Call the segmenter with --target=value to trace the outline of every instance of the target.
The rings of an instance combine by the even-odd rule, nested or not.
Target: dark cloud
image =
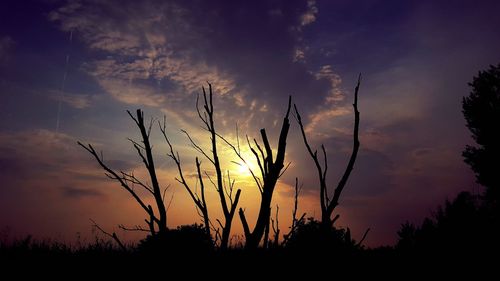
[[[389,191],[395,188],[395,186],[392,180],[392,172],[394,168],[394,164],[386,154],[365,149],[361,149],[355,165],[355,169],[346,188],[345,197],[361,197],[380,196]]]
[[[61,188],[62,190],[62,194],[67,197],[75,199],[86,198],[102,198],[106,196],[100,191],[93,189],[87,188],[83,188],[66,186]]]
[[[11,38],[8,36],[4,37],[0,37],[0,67],[4,65],[10,57],[10,55],[15,44],[15,41]]]

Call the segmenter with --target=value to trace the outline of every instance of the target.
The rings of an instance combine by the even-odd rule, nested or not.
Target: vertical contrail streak
[[[56,130],[55,128],[56,135],[59,131],[60,122],[60,118],[62,107],[62,102],[64,97],[65,87],[68,71],[68,67],[70,59],[70,55],[69,50],[67,54],[66,53],[66,58],[64,72],[61,87],[60,95],[58,105],[56,121]],[[70,32],[69,41],[71,47],[73,30],[71,30]]]

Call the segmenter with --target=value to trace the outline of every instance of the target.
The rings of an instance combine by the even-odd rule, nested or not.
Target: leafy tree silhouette
[[[498,201],[500,198],[500,136],[499,130],[500,122],[500,63],[497,67],[492,65],[487,71],[480,71],[477,77],[474,77],[472,83],[468,84],[473,88],[469,96],[463,98],[463,113],[468,127],[477,146],[473,146],[467,145],[463,153],[466,163],[471,167],[475,174],[478,183],[486,187],[486,197],[491,200]]]
[[[497,162],[500,155],[500,138],[497,131],[500,123],[500,65],[491,67],[486,71],[480,71],[478,76],[473,78],[473,82],[468,84],[472,87],[471,95],[463,98],[463,113],[472,136],[478,145],[477,147],[467,146],[463,153],[465,160],[475,173],[477,182],[486,187],[485,195],[474,195],[468,192],[460,192],[453,201],[446,201],[444,205],[439,207],[433,215],[424,219],[421,225],[416,226],[408,222],[404,223],[398,232],[399,240],[396,246],[397,251],[415,258],[424,257],[432,260],[443,257],[454,261],[465,260],[475,257],[468,262],[475,263],[482,258],[497,252],[500,248],[500,242],[498,238],[500,234],[500,215],[498,211],[499,188],[500,178]]]
[[[468,192],[462,192],[452,201],[446,201],[444,205],[438,208],[432,217],[424,219],[423,223],[419,226],[415,226],[408,222],[404,223],[398,232],[399,238],[396,248],[401,251],[421,254],[438,253],[444,255],[480,252],[490,249],[498,249],[499,244],[497,239],[499,232],[499,223],[498,216],[491,213],[485,206],[479,196],[475,196]]]

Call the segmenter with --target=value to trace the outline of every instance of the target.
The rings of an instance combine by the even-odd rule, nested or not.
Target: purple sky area
[[[74,241],[78,233],[85,239],[92,239],[89,217],[112,231],[118,224],[134,225],[143,223],[144,214],[128,194],[106,178],[87,153],[75,144],[77,140],[93,143],[104,152],[105,158],[112,167],[141,174],[140,162],[126,137],[138,138],[138,134],[125,111],[143,108],[148,116],[167,119],[169,133],[186,164],[186,171],[193,171],[195,153],[179,130],[187,129],[200,144],[206,145],[207,136],[200,128],[195,109],[196,95],[207,80],[214,85],[217,129],[233,141],[237,122],[241,138],[246,134],[256,138],[260,128],[266,127],[274,145],[289,94],[302,112],[311,144],[327,146],[329,165],[328,184],[334,188],[345,166],[351,149],[353,117],[352,109],[353,91],[358,73],[364,74],[359,96],[361,150],[337,212],[341,215],[338,226],[349,226],[355,238],[359,238],[367,227],[372,229],[365,243],[371,246],[395,243],[397,228],[406,220],[418,223],[447,198],[451,199],[461,190],[480,192],[471,172],[462,160],[461,151],[471,140],[461,113],[461,99],[470,92],[467,84],[478,71],[500,62],[500,1],[494,1],[113,1],[8,1],[0,1],[0,231],[13,237],[30,233],[36,236]],[[290,222],[295,176],[304,184],[298,211],[319,218],[318,180],[314,166],[303,145],[297,125],[293,119],[286,158],[292,163],[278,185],[273,206],[280,204],[281,228],[286,230]],[[152,134],[162,185],[172,184],[167,196],[174,196],[169,211],[169,226],[199,222],[194,206],[183,189],[174,181],[175,167],[165,154],[166,148],[157,129]],[[246,173],[229,162],[234,157],[227,148],[223,153],[226,169],[232,171],[243,191],[241,204],[252,215],[259,203],[255,188]],[[211,203],[214,216],[220,211],[212,189]],[[235,235],[241,232],[241,223],[235,218]]]

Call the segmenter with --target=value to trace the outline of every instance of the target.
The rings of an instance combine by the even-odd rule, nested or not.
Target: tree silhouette
[[[315,164],[317,170],[320,183],[320,196],[321,218],[321,222],[325,230],[326,229],[330,229],[338,217],[338,215],[332,219],[332,214],[334,210],[339,203],[340,196],[353,169],[354,165],[360,145],[359,138],[359,128],[360,114],[357,105],[359,88],[361,80],[361,75],[360,73],[355,90],[354,101],[353,105],[355,118],[354,122],[353,143],[353,147],[351,155],[345,171],[336,188],[332,199],[330,201],[328,194],[327,179],[326,181],[328,167],[326,150],[323,144],[321,147],[322,148],[324,164],[322,166],[319,159],[317,150],[313,151],[307,139],[307,138],[302,120],[296,105],[294,105],[296,119],[300,126],[305,146]]]
[[[480,71],[477,77],[474,77],[472,83],[468,83],[472,88],[470,95],[463,98],[462,110],[468,127],[477,146],[473,146],[467,145],[463,153],[466,163],[471,167],[475,174],[477,182],[487,188],[486,195],[489,199],[493,199],[497,201],[500,197],[500,171],[499,167],[500,151],[500,135],[499,131],[500,119],[500,64],[497,66],[490,66],[490,69],[486,71]]]
[[[256,223],[252,231],[250,228],[243,209],[239,208],[239,215],[243,226],[244,234],[246,239],[245,248],[250,249],[257,248],[263,237],[269,230],[271,211],[271,203],[274,190],[277,182],[286,169],[284,162],[285,158],[286,142],[290,125],[289,120],[289,116],[291,105],[291,97],[289,97],[287,110],[283,122],[279,137],[276,157],[273,161],[273,152],[268,139],[266,131],[263,127],[260,131],[264,147],[264,151],[255,138],[253,140],[255,145],[259,152],[259,154],[251,144],[247,135],[247,143],[251,151],[255,157],[261,174],[262,180],[256,176],[253,170],[248,166],[246,161],[239,150],[239,143],[237,147],[221,137],[234,151],[237,156],[244,162],[252,176],[260,192],[261,200],[259,211]]]
[[[361,246],[368,233],[369,228],[365,233],[360,241],[358,242],[352,238],[350,228],[337,228],[333,226],[325,228],[322,222],[311,218],[306,219],[302,218],[296,224],[293,235],[286,241],[286,248],[302,252],[318,253],[319,252],[327,252],[331,253],[334,249],[336,256],[341,256],[346,254],[355,250],[361,249]]]
[[[186,190],[192,199],[195,204],[198,211],[203,220],[205,232],[210,238],[211,234],[210,227],[210,222],[207,205],[205,197],[205,187],[202,176],[200,168],[201,164],[197,156],[195,159],[197,170],[198,180],[200,184],[200,190],[201,198],[196,191],[192,189],[186,180],[184,176],[182,167],[181,163],[181,159],[178,152],[174,151],[173,147],[167,135],[166,130],[166,122],[164,117],[164,121],[162,125],[160,125],[160,129],[169,147],[169,151],[167,154],[175,163],[177,167],[179,177],[174,179],[184,186]]]
[[[210,133],[211,155],[207,154],[191,137],[188,132],[181,130],[188,138],[194,149],[203,155],[214,167],[216,174],[216,183],[212,180],[208,173],[204,173],[215,187],[219,197],[224,217],[224,225],[219,219],[217,221],[222,230],[220,248],[223,250],[228,247],[232,223],[241,192],[239,188],[233,196],[234,183],[231,179],[229,173],[227,173],[228,183],[226,184],[222,171],[218,153],[217,137],[220,137],[215,128],[212,85],[208,82],[209,88],[209,93],[207,98],[207,93],[204,87],[202,87],[203,95],[203,114],[200,110],[199,105],[199,95],[196,102],[196,107],[199,119],[203,122],[204,128]],[[201,200],[195,196],[190,192],[191,196],[202,213],[205,221],[209,221],[208,214],[204,200],[203,190]],[[200,185],[202,182],[199,167],[200,163],[197,161],[198,176],[200,180]],[[173,150],[171,150],[170,156],[176,161]],[[184,186],[182,176],[180,181]],[[189,187],[185,186],[189,193]],[[178,165],[179,170],[180,172],[180,163]]]
[[[437,209],[431,217],[425,218],[420,226],[415,226],[407,222],[403,224],[398,232],[399,240],[396,246],[398,250],[405,252],[425,254],[434,253],[439,253],[444,255],[469,253],[473,252],[480,253],[484,251],[498,250],[500,244],[498,240],[500,221],[497,213],[492,213],[488,206],[484,204],[480,198],[468,192],[460,192],[453,201],[446,201],[444,205],[437,208]]]
[[[157,233],[162,236],[167,232],[167,213],[164,201],[164,196],[168,186],[161,190],[157,177],[152,152],[152,147],[149,140],[153,122],[152,118],[147,128],[144,121],[144,113],[138,108],[135,118],[130,111],[126,111],[134,121],[140,131],[142,140],[140,143],[131,139],[129,139],[143,163],[148,172],[150,178],[151,186],[139,179],[132,173],[114,170],[106,164],[102,152],[99,155],[91,144],[85,145],[80,142],[77,143],[90,153],[104,170],[107,177],[120,183],[123,188],[128,191],[149,216],[145,220],[149,228],[145,229],[139,226],[132,229],[121,227],[126,230],[130,230],[149,231],[152,236],[155,236]],[[139,186],[149,193],[155,198],[156,208],[160,216],[156,215],[151,205],[147,205],[134,189],[135,186]],[[116,237],[115,232],[111,235]]]

